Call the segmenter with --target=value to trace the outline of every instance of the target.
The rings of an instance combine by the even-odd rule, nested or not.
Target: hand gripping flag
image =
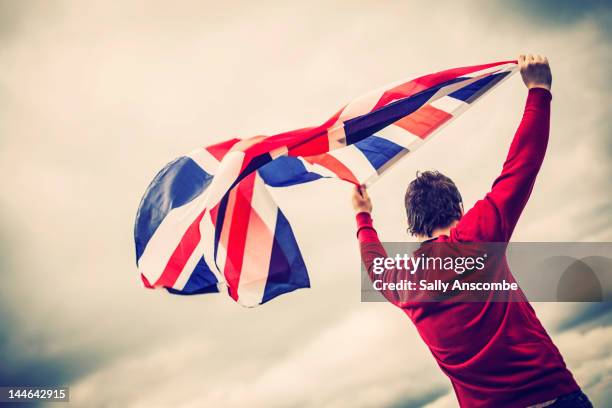
[[[135,225],[136,260],[142,281],[147,288],[164,288],[172,294],[187,295],[227,291],[234,300],[245,306],[257,306],[287,292],[310,286],[309,276],[291,225],[272,197],[269,189],[311,182],[324,177],[338,178],[356,184],[371,184],[394,164],[416,149],[495,86],[515,72],[517,65],[514,60],[452,69],[393,84],[368,94],[348,104],[320,126],[300,129],[271,136],[259,136],[242,140],[234,139],[196,150],[169,163],[155,177],[144,194],[137,213]]]

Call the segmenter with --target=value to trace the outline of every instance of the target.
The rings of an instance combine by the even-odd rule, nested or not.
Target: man
[[[402,302],[388,294],[383,293],[410,317],[442,370],[450,379],[461,407],[591,407],[589,400],[581,391],[528,301],[512,302]],[[500,176],[494,182],[491,191],[464,214],[461,196],[452,180],[437,172],[420,173],[409,185],[405,200],[409,229],[422,243],[421,248],[432,243],[493,242],[508,242],[530,194],[545,154],[549,135],[551,74],[547,59],[539,55],[520,55],[519,60],[520,71],[528,92],[524,115],[512,142]],[[387,257],[379,240],[370,216],[372,206],[365,187],[355,188],[352,205],[357,213],[357,234],[360,244],[362,260],[371,275],[375,258]],[[512,277],[506,262],[501,262],[502,274]],[[396,277],[397,271],[386,271],[387,279]]]

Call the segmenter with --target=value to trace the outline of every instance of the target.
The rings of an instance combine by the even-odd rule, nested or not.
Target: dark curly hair
[[[412,235],[420,235],[430,237],[435,229],[448,227],[452,222],[461,218],[462,212],[462,198],[454,182],[446,176],[436,171],[426,171],[421,173],[417,172],[416,177],[408,186],[405,197],[405,201],[409,230]]]

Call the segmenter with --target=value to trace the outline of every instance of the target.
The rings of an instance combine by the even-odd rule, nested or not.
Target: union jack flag
[[[307,269],[290,223],[272,197],[271,189],[311,182],[324,177],[338,178],[356,184],[371,184],[393,165],[427,141],[439,130],[470,107],[478,99],[516,71],[516,61],[504,61],[482,65],[451,69],[390,85],[352,101],[321,125],[268,136],[229,140],[196,150],[171,162],[158,173],[144,194],[137,213],[135,225],[136,260],[142,281],[147,288],[164,288],[172,294],[187,295],[227,291],[234,300],[245,306],[257,306],[287,292],[311,286]]]

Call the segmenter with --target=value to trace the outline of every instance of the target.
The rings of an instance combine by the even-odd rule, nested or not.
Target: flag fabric
[[[234,300],[245,306],[257,306],[285,293],[310,286],[308,272],[291,224],[272,197],[271,190],[332,177],[356,184],[371,184],[391,167],[416,149],[517,69],[516,61],[504,61],[482,65],[451,69],[390,85],[359,98],[345,106],[320,126],[300,129],[275,135],[229,140],[196,150],[169,163],[156,175],[143,196],[136,216],[135,229],[136,258],[143,285],[148,288],[164,288],[172,294],[188,295],[226,291]]]

